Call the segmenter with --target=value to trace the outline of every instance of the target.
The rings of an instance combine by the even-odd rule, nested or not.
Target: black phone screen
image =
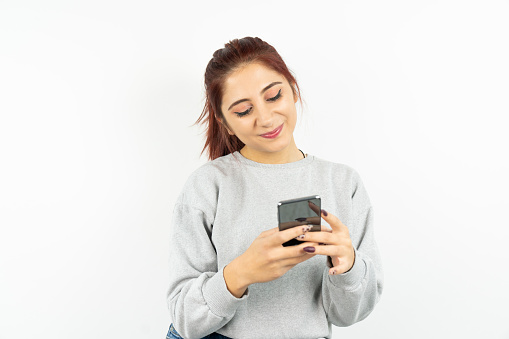
[[[320,231],[321,219],[321,198],[317,195],[311,196],[288,200],[282,201],[278,203],[278,214],[279,230],[282,231],[289,228],[304,225],[316,225],[309,231]],[[291,246],[299,244],[303,242],[295,239],[291,239],[283,244],[283,246]]]

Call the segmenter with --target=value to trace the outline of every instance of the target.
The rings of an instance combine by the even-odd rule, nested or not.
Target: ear
[[[217,122],[223,126],[226,130],[229,135],[234,135],[233,131],[231,131],[226,122],[223,121],[223,119],[219,118],[216,117]]]
[[[293,84],[292,86],[292,90],[294,98],[294,103],[297,103],[298,99],[298,98],[295,86]]]
[[[222,125],[224,126],[228,133],[228,134],[233,136],[234,135],[235,135],[226,124]]]

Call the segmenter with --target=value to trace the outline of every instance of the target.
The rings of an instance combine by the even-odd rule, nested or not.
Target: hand
[[[238,286],[245,287],[253,283],[267,282],[279,278],[296,265],[315,256],[302,249],[307,246],[317,246],[319,243],[307,242],[294,246],[282,247],[283,243],[309,231],[308,226],[297,226],[280,232],[278,227],[263,232],[256,238],[245,252],[226,266],[227,272],[236,271],[236,276],[232,281],[232,289]]]
[[[347,272],[352,268],[355,261],[355,253],[349,233],[348,227],[341,222],[337,217],[321,209],[321,214],[324,220],[331,226],[332,230],[324,230],[324,225],[321,232],[309,232],[297,239],[319,243],[319,246],[313,246],[314,250],[313,254],[327,255],[331,257],[332,265],[333,267],[329,270],[329,274],[341,274]]]

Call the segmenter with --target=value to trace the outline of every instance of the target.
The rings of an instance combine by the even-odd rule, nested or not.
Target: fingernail
[[[326,212],[323,208],[321,211],[324,216],[328,216],[327,210]]]
[[[313,228],[313,225],[307,225],[303,227],[302,230],[304,233],[307,232],[312,228]]]
[[[303,250],[309,253],[313,253],[315,252],[315,248],[313,247],[307,247],[303,248]]]

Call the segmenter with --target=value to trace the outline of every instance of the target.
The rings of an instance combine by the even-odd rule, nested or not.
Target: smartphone
[[[304,225],[315,225],[310,231],[321,231],[321,198],[317,195],[305,197],[281,201],[278,204],[278,214],[279,230],[282,231],[294,227]],[[302,243],[302,241],[292,239],[282,244],[285,246],[294,246]]]

